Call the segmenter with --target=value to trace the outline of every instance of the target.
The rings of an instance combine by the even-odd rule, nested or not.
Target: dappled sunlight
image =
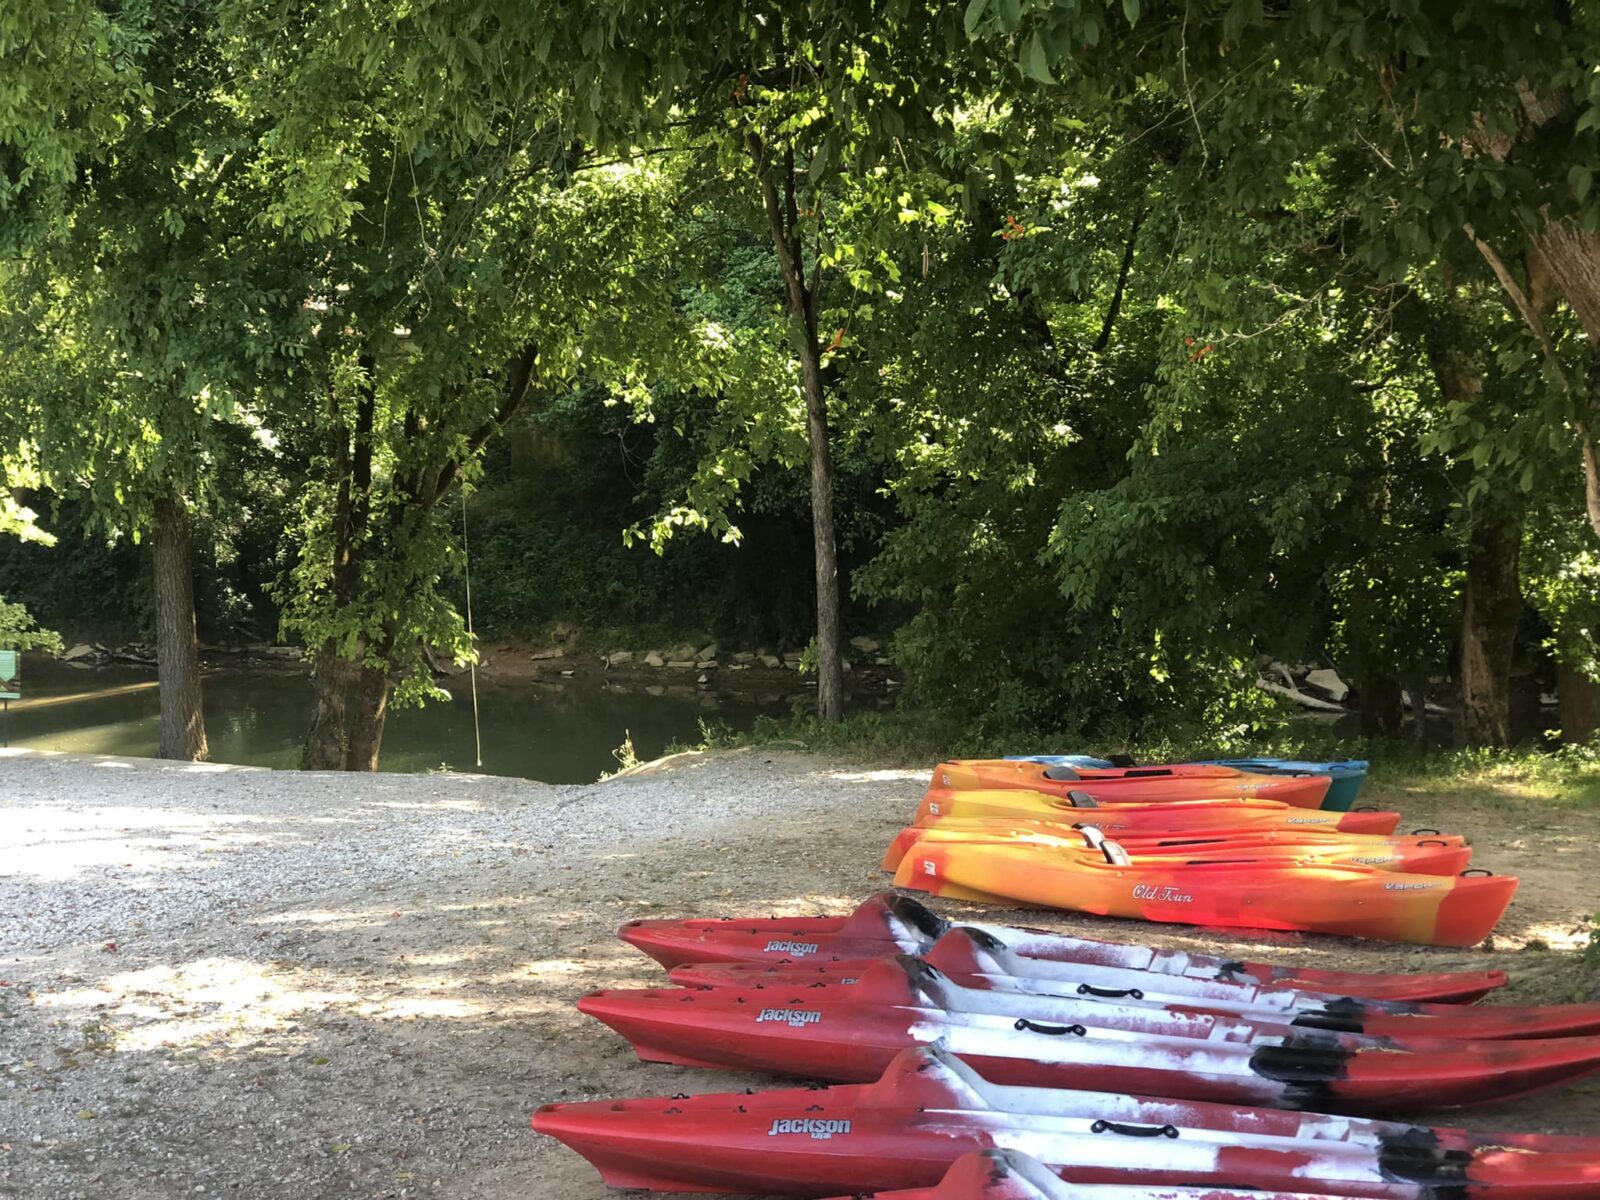
[[[104,868],[121,868],[152,874],[204,861],[203,856],[239,852],[246,846],[262,846],[269,839],[284,836],[269,830],[272,820],[256,816],[210,812],[200,815],[175,809],[124,807],[80,807],[69,809],[41,805],[0,810],[0,843],[6,850],[0,857],[0,872],[14,876],[66,879]],[[219,826],[231,827],[227,833],[218,832]]]
[[[1571,924],[1535,923],[1520,929],[1519,934],[1529,942],[1542,944],[1550,949],[1565,952],[1577,952],[1586,949],[1590,943],[1590,930],[1585,926]]]

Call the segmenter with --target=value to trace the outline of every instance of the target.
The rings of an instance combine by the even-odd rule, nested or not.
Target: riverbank
[[[659,984],[661,972],[612,937],[614,926],[636,915],[841,911],[881,884],[877,856],[921,792],[924,770],[877,770],[829,757],[763,748],[689,756],[598,785],[564,787],[463,774],[348,776],[20,754],[0,758],[0,1197],[126,1200],[208,1195],[297,1200],[336,1196],[594,1200],[611,1195],[582,1160],[526,1129],[527,1113],[545,1101],[763,1086],[762,1078],[639,1064],[621,1040],[571,1007],[591,987]],[[1483,865],[1523,874],[1523,890],[1489,951],[1440,951],[1278,935],[1262,941],[1037,913],[1003,919],[1325,966],[1410,970],[1500,966],[1515,975],[1506,1002],[1571,998],[1581,978],[1577,953],[1596,903],[1589,864],[1592,817],[1502,797],[1388,788],[1378,779],[1372,801],[1401,804],[1409,824],[1445,824],[1473,835]],[[1600,1087],[1592,1082],[1553,1096],[1470,1114],[1469,1124],[1592,1133],[1600,1120]]]

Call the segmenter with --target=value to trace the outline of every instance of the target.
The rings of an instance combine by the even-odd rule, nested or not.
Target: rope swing
[[[467,493],[464,487],[461,492],[462,541],[466,602],[466,626],[469,636],[474,642],[474,657],[469,664],[475,744],[476,767],[483,767],[478,695],[476,684],[476,653],[472,611],[472,597],[470,573],[470,555],[468,543],[467,504]]]

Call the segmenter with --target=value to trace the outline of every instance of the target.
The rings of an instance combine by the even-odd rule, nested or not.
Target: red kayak
[[[1015,1151],[997,1149],[968,1154],[957,1160],[937,1185],[930,1188],[899,1189],[864,1194],[871,1200],[1332,1200],[1300,1193],[1244,1192],[1200,1189],[1068,1184],[1038,1160]],[[854,1197],[839,1197],[834,1200],[866,1200],[859,1192]]]
[[[956,928],[944,936],[919,959],[967,987],[1039,996],[1095,996],[1133,1003],[1355,1034],[1478,1040],[1584,1038],[1600,1034],[1600,1003],[1536,1006],[1461,1006],[1378,1000],[1160,976],[1114,968],[1051,962],[1020,957],[983,930]],[[674,983],[696,987],[802,987],[816,983],[853,984],[876,964],[859,962],[762,967],[754,964],[686,964],[669,972]]]
[[[894,953],[924,954],[953,925],[917,901],[884,891],[868,898],[851,915],[840,917],[786,917],[739,920],[635,920],[620,927],[619,936],[668,968],[687,963],[745,962],[766,964],[868,961]],[[974,924],[1023,956],[1049,961],[1115,967],[1199,981],[1251,983],[1304,991],[1399,1000],[1472,1001],[1506,984],[1508,976],[1498,971],[1425,974],[1383,974],[1329,971],[1246,962],[1000,925]]]
[[[585,995],[577,1006],[630,1039],[643,1060],[735,1070],[757,1070],[838,1082],[870,1081],[905,1049],[939,1042],[996,1083],[1039,1087],[1095,1089],[1114,1076],[1120,1089],[1185,1099],[1347,1112],[1393,1111],[1468,1106],[1559,1086],[1600,1070],[1600,1040],[1586,1038],[1473,1042],[1424,1037],[1372,1037],[1093,996],[1050,996],[966,988],[919,960],[903,957],[873,965],[853,983],[771,984],[747,988],[604,990]]]
[[[1442,1129],[1178,1103],[1103,1092],[1071,1092],[994,1085],[940,1049],[922,1049],[901,1054],[878,1081],[864,1085],[549,1105],[533,1114],[532,1125],[590,1159],[611,1187],[818,1196],[933,1185],[964,1154],[1002,1147],[1030,1154],[1070,1183],[1292,1191],[1313,1181],[1325,1194],[1391,1200],[1486,1197],[1504,1200],[1559,1200],[1600,1197],[1600,1139],[1499,1137]]]

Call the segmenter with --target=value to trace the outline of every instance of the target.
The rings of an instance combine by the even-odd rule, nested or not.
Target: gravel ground
[[[564,788],[483,776],[306,774],[15,753],[0,757],[0,1198],[469,1197],[479,1200],[596,1200],[608,1194],[582,1160],[527,1130],[527,1113],[544,1101],[743,1088],[761,1080],[639,1064],[623,1041],[574,1012],[572,1001],[592,987],[657,983],[659,970],[610,936],[630,916],[843,911],[879,884],[878,852],[920,795],[923,773],[863,771],[795,753],[749,752],[688,758],[606,784]],[[1595,905],[1583,817],[1552,816],[1502,839],[1493,811],[1451,811],[1525,874],[1524,894],[1494,952],[1433,952],[1279,936],[1256,956],[1371,969],[1506,965],[1527,981],[1510,999],[1547,998],[1553,980],[1571,980],[1570,958],[1528,944],[1560,942]],[[1470,1124],[1584,1132],[1600,1129],[1595,1085],[1471,1117]],[[1241,945],[1200,931],[1140,929],[1140,939],[1211,948]],[[1128,936],[1128,927],[1030,913],[1029,922]],[[1407,815],[1437,825],[1442,814],[1419,802]]]

